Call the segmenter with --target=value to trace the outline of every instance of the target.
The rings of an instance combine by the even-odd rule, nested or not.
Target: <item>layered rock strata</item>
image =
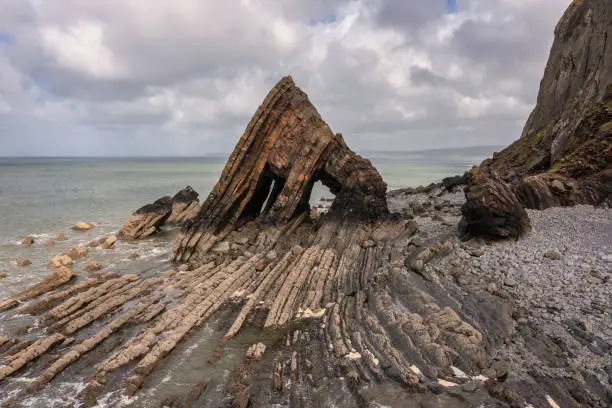
[[[612,204],[612,42],[612,3],[606,0],[583,0],[572,2],[556,27],[554,40],[547,65],[541,82],[536,105],[525,125],[521,138],[486,162],[487,167],[499,174],[517,190],[519,198],[526,207],[535,209],[578,204]]]
[[[154,234],[164,225],[179,225],[192,218],[197,214],[200,208],[198,193],[193,190],[189,185],[186,188],[180,191],[173,197],[166,196],[159,199],[138,209],[126,221],[118,234],[121,239],[136,239],[145,238]]]
[[[544,394],[565,407],[594,406],[602,400],[601,387],[578,382],[572,395],[562,391],[569,380],[552,370],[529,374],[519,387],[503,384],[507,375],[497,357],[507,355],[510,337],[515,336],[507,303],[467,286],[459,287],[443,276],[427,275],[431,264],[444,260],[458,244],[444,221],[425,231],[399,214],[389,215],[383,181],[370,163],[351,152],[337,135],[332,134],[291,78],[284,78],[267,98],[228,162],[219,182],[202,207],[198,217],[186,225],[174,248],[177,261],[190,260],[171,270],[146,270],[139,274],[103,274],[60,288],[55,284],[35,287],[7,303],[14,314],[31,314],[35,322],[8,334],[10,348],[1,347],[0,381],[5,406],[20,406],[28,396],[53,385],[65,371],[84,384],[78,403],[92,407],[102,400],[130,398],[155,382],[153,373],[162,368],[190,337],[205,336],[213,327],[215,347],[206,342],[208,359],[197,362],[203,373],[193,397],[171,399],[176,402],[197,400],[201,406],[275,406],[312,407],[335,405],[345,408],[383,405],[397,407],[426,406],[459,407],[538,403]],[[320,179],[338,193],[329,213],[314,221],[306,208],[311,182]],[[224,354],[224,348],[255,345],[239,362]],[[428,208],[441,218],[454,214],[456,210],[432,199]],[[230,374],[204,370],[222,360]],[[269,178],[281,181],[267,189],[257,189]],[[29,382],[10,382],[28,369]],[[296,147],[308,148],[301,162]],[[219,381],[218,387],[205,387],[211,381]],[[439,188],[431,185],[426,194],[432,194]],[[415,274],[404,265],[415,265]]]
[[[517,239],[531,230],[530,222],[528,215],[519,199],[511,187],[502,180],[494,173],[489,173],[479,167],[473,167],[467,178],[469,182],[465,188],[466,201],[461,210],[463,216],[459,224],[459,234],[465,238],[482,237],[499,239],[512,238]]]
[[[332,212],[340,216],[358,219],[375,219],[388,213],[385,197],[386,185],[379,174],[369,161],[359,156],[349,149],[340,134],[334,134],[318,113],[305,94],[294,83],[290,76],[281,79],[268,95],[253,117],[228,160],[220,179],[203,205],[198,216],[186,228],[174,248],[176,262],[186,262],[196,253],[204,253],[214,245],[220,234],[235,227],[239,221],[263,217],[269,222],[285,222],[309,210],[309,199],[314,183],[320,180],[336,197],[332,206]]]

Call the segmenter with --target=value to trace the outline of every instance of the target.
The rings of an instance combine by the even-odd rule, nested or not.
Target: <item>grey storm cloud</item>
[[[388,149],[414,150],[432,148],[506,144],[517,138],[533,104],[552,40],[554,26],[570,1],[562,0],[458,0],[459,13],[447,14],[446,0],[291,0],[240,0],[212,1],[190,0],[107,0],[93,3],[76,0],[0,0],[0,155],[194,155],[229,151],[268,91],[281,76],[291,74],[335,131],[343,133],[349,144],[357,150]]]

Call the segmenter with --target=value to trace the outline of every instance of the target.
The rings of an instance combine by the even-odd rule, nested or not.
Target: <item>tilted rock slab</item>
[[[138,209],[133,215],[128,218],[119,232],[118,236],[123,239],[136,239],[145,238],[154,234],[165,224],[172,225],[180,224],[194,217],[198,214],[200,207],[197,193],[189,186],[181,190],[173,197],[166,196],[159,199]]]
[[[408,246],[418,229],[416,224],[388,214],[382,179],[366,160],[358,157],[324,124],[304,95],[285,77],[268,97],[251,126],[262,129],[245,133],[211,196],[205,202],[198,218],[187,224],[176,245],[178,259],[189,258],[189,263],[164,272],[152,269],[129,275],[102,274],[56,291],[45,285],[26,292],[20,299],[40,298],[14,311],[37,315],[28,337],[9,334],[15,345],[2,354],[0,389],[26,367],[33,378],[27,385],[17,384],[5,406],[18,406],[24,397],[56,384],[64,369],[86,386],[78,397],[84,406],[94,406],[99,398],[108,398],[111,405],[156,383],[151,374],[173,360],[168,358],[188,336],[200,336],[202,326],[217,327],[217,348],[207,347],[210,358],[200,364],[214,364],[222,358],[224,346],[236,338],[236,344],[253,345],[252,329],[261,331],[265,353],[254,352],[229,368],[230,374],[217,379],[220,386],[207,389],[206,401],[197,401],[193,406],[324,406],[320,393],[329,390],[347,406],[380,405],[377,398],[396,394],[402,407],[413,401],[415,406],[436,405],[445,399],[494,407],[514,391],[510,388],[488,393],[483,389],[495,355],[506,354],[513,325],[506,325],[506,308],[499,308],[440,279],[428,281],[404,267],[414,260]],[[314,221],[306,210],[310,182],[319,178],[333,187],[337,195],[331,212]],[[568,379],[552,376],[549,382],[530,379],[524,395],[529,403],[546,394],[564,406],[575,406],[570,398],[558,393],[555,386],[565,387]],[[427,262],[425,269],[454,248],[445,240],[428,244],[428,251],[414,251],[414,258]],[[494,198],[513,211],[516,198],[507,186],[501,183]],[[467,378],[481,383],[477,393],[461,389]],[[257,191],[268,179],[280,180],[279,187]],[[297,150],[297,139],[305,150],[302,163]],[[219,401],[212,397],[218,387],[223,395]],[[92,369],[77,370],[79,360]],[[482,174],[482,186],[491,178]],[[581,388],[582,395],[590,395],[586,387]]]
[[[220,179],[202,206],[199,215],[187,225],[182,236],[175,244],[175,260],[184,262],[190,259],[194,252],[205,253],[212,244],[211,235],[217,235],[241,220],[262,217],[271,222],[285,222],[302,213],[310,210],[309,201],[314,183],[320,180],[336,197],[330,210],[341,216],[375,219],[388,213],[386,198],[386,185],[377,171],[368,160],[361,157],[348,148],[340,134],[334,134],[329,127],[321,118],[305,93],[296,86],[291,77],[287,76],[281,79],[270,92],[251,120],[228,160]]]

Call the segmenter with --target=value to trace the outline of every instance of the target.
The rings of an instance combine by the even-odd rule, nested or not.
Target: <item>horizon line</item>
[[[105,159],[116,158],[120,159],[159,158],[218,158],[230,156],[232,152],[217,152],[198,155],[108,155],[104,156],[92,155],[69,155],[65,156],[53,155],[38,155],[24,156],[20,155],[8,156],[0,156],[0,159],[32,159],[36,158],[49,159],[87,158],[92,159]],[[416,153],[449,150],[460,150],[474,148],[502,148],[506,145],[470,145],[472,146],[454,147],[448,147],[412,150],[373,150],[369,149],[359,150],[355,150],[356,154],[373,153]]]

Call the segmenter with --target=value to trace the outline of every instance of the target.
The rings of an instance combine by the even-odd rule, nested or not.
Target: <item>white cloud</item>
[[[397,149],[416,149],[451,145],[508,143],[519,136],[521,125],[533,104],[557,19],[566,5],[556,0],[464,0],[459,15],[446,15],[443,2],[413,2],[402,0],[156,0],[109,0],[93,2],[58,0],[31,3],[0,0],[0,30],[14,35],[16,42],[0,49],[0,109],[14,121],[26,124],[46,138],[48,122],[63,126],[64,134],[79,134],[81,146],[102,146],[110,140],[129,140],[150,137],[149,148],[163,153],[229,151],[271,86],[283,75],[291,73],[335,131],[343,132],[349,144],[356,148],[376,148],[381,140]],[[20,137],[5,126],[0,130],[2,139]],[[108,144],[110,154],[121,144]],[[0,145],[0,154],[11,154]]]
[[[101,23],[81,20],[65,28],[54,26],[45,26],[41,28],[41,36],[45,47],[53,56],[57,63],[65,67],[82,73],[89,77],[96,79],[119,79],[126,76],[126,71],[111,50],[105,43],[104,30]]]

